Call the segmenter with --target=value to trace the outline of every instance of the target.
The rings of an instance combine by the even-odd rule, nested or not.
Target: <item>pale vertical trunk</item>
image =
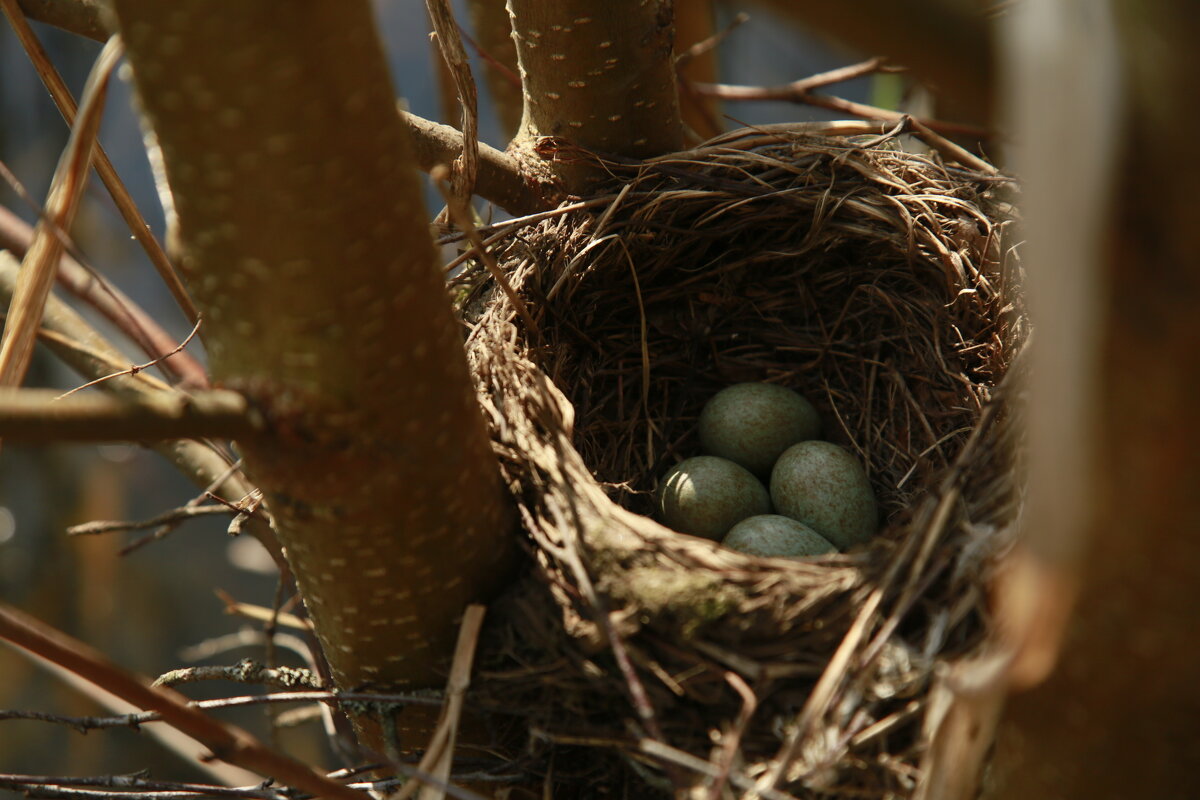
[[[508,0],[524,93],[524,111],[516,143],[528,149],[545,136],[597,153],[639,158],[662,154],[679,148],[683,142],[673,60],[674,31],[671,4],[665,0],[562,0],[554,3],[541,0]],[[572,170],[574,156],[565,153],[566,160],[554,161],[553,168],[570,190],[587,181],[588,170]]]
[[[1057,664],[1045,683],[1013,698],[999,732],[995,775],[1002,798],[1179,798],[1200,796],[1200,682],[1200,653],[1196,633],[1200,612],[1200,530],[1200,425],[1197,421],[1200,273],[1194,230],[1200,211],[1200,169],[1187,154],[1200,114],[1189,98],[1200,63],[1195,46],[1200,21],[1188,0],[1117,0],[1120,61],[1126,103],[1113,206],[1084,248],[1094,258],[1089,270],[1041,302],[1050,305],[1036,336],[1046,366],[1057,352],[1069,374],[1084,377],[1086,386],[1074,386],[1046,370],[1034,375],[1032,412],[1047,423],[1031,431],[1033,466],[1075,463],[1069,474],[1035,473],[1032,487],[1043,499],[1030,509],[1024,586],[1000,596],[1002,621],[1013,608],[1030,607],[1025,652],[1054,641],[1040,630],[1063,587],[1079,586]],[[1027,30],[1063,62],[1054,73],[1031,63],[1026,90],[1042,96],[1041,117],[1059,115],[1062,136],[1025,137],[1028,148],[1041,153],[1042,168],[1029,174],[1027,217],[1045,217],[1029,234],[1040,233],[1039,253],[1075,223],[1094,195],[1093,175],[1105,167],[1098,158],[1078,164],[1072,175],[1052,171],[1107,135],[1104,128],[1078,113],[1077,99],[1095,85],[1093,75],[1116,64],[1090,64],[1103,45],[1102,3],[1080,0],[1062,38],[1044,23]],[[1051,659],[1035,654],[1017,661],[1020,679],[1040,679]],[[1053,279],[1064,264],[1043,259],[1029,266]],[[1089,315],[1072,308],[1082,295],[1096,305]],[[1031,6],[1058,13],[1063,0],[1044,0]],[[1058,76],[1078,68],[1077,80],[1063,84]],[[1070,321],[1082,319],[1090,328],[1072,332]]]
[[[217,384],[243,392],[267,417],[271,436],[242,444],[248,472],[263,489],[338,685],[437,685],[463,606],[500,586],[513,548],[511,515],[465,365],[460,334],[435,263],[419,186],[367,2],[280,3],[250,0],[215,7],[202,1],[115,0],[115,6],[147,122],[158,143],[174,206],[173,244],[205,320],[202,331]]]

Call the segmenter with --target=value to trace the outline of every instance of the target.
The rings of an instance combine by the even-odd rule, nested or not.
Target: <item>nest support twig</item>
[[[778,136],[730,142],[634,166],[611,165],[622,184],[605,205],[545,219],[498,242],[491,250],[537,325],[533,330],[478,263],[454,279],[471,333],[467,346],[502,466],[530,537],[534,570],[513,596],[475,695],[479,705],[522,718],[532,749],[558,792],[584,796],[615,774],[715,798],[724,790],[868,797],[911,794],[918,778],[926,695],[937,663],[972,653],[987,631],[982,583],[1017,514],[1015,416],[1005,378],[1028,332],[1018,293],[1020,272],[1003,238],[1008,218],[998,176],[903,151],[895,139]],[[861,457],[885,512],[886,526],[870,547],[847,554],[797,561],[753,558],[668,530],[649,518],[656,479],[676,460],[696,453],[695,423],[703,401],[728,384],[749,380],[780,382],[808,396],[826,420],[825,436]]]

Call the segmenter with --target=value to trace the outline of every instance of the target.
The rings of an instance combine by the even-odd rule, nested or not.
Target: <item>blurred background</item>
[[[20,447],[5,445],[0,455],[0,596],[106,653],[123,666],[149,676],[192,663],[233,663],[242,657],[262,658],[262,649],[219,650],[220,638],[248,624],[224,613],[215,589],[248,603],[270,607],[276,588],[275,570],[256,541],[226,536],[226,517],[188,521],[166,537],[122,557],[118,551],[145,532],[67,538],[66,527],[94,519],[144,519],[185,504],[199,491],[155,454],[129,445]],[[158,779],[199,780],[206,778],[145,735],[125,729],[81,734],[57,724],[0,720],[0,772],[34,774],[115,774],[149,768]],[[717,47],[720,80],[734,84],[777,85],[859,61],[870,54],[856,53],[751,4],[717,3],[715,29],[727,29],[741,12],[750,16]],[[0,159],[37,203],[42,203],[69,132],[8,25],[0,24]],[[110,278],[181,342],[190,328],[121,219],[101,183],[93,177],[73,230],[76,251],[89,266]],[[457,113],[441,108],[425,9],[422,3],[382,0],[376,6],[398,90],[415,114],[457,126]],[[100,139],[154,232],[163,240],[163,222],[126,82],[113,78]],[[92,699],[8,647],[0,646],[0,708],[83,715],[108,713]],[[34,22],[35,30],[77,98],[100,47],[98,43]],[[724,127],[791,121],[844,118],[844,114],[780,102],[742,102],[724,105]],[[884,74],[839,84],[828,91],[851,101],[895,102],[903,92],[905,79]],[[296,756],[334,766],[319,725],[309,724],[288,734],[284,746]],[[40,350],[26,385],[70,389],[82,382],[46,352]],[[501,149],[506,145],[475,56],[475,72],[481,95],[480,123],[482,140]],[[0,204],[30,224],[36,221],[36,210],[8,183],[0,182]],[[202,682],[183,687],[188,696],[202,698],[252,693],[255,688]],[[266,736],[265,711],[253,708],[221,715]],[[99,318],[79,309],[137,363],[147,360]],[[188,661],[203,642],[218,651],[199,661]],[[279,654],[283,663],[304,665],[286,648]],[[197,340],[188,350],[202,360],[203,350]],[[438,207],[430,192],[431,213]]]

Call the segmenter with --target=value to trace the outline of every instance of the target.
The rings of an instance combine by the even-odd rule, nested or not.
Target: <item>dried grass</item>
[[[520,761],[560,797],[614,793],[640,782],[716,799],[757,785],[764,796],[886,797],[910,795],[917,780],[928,688],[937,662],[970,653],[983,640],[987,614],[981,582],[1017,513],[1013,418],[1002,382],[1027,332],[1016,289],[1020,274],[1001,237],[1007,219],[996,174],[948,165],[938,156],[906,154],[887,135],[870,141],[783,134],[726,137],[708,148],[635,166],[612,165],[621,189],[603,202],[515,229],[491,248],[535,322],[533,330],[477,263],[456,278],[472,330],[468,346],[499,456],[530,536],[534,567],[522,590],[508,598],[503,630],[493,631],[474,702],[515,719],[528,736]],[[826,437],[860,455],[886,514],[886,528],[865,551],[804,561],[754,559],[668,530],[648,518],[655,481],[676,460],[696,453],[695,421],[704,401],[723,386],[748,379],[780,382],[810,397],[826,421]]]

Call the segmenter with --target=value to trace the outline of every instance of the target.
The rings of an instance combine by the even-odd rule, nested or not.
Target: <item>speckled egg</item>
[[[659,489],[659,508],[662,521],[674,530],[719,541],[731,527],[745,518],[770,511],[769,494],[762,482],[744,468],[728,460],[712,456],[700,456],[683,460],[665,475]]]
[[[770,496],[777,512],[804,523],[842,550],[870,539],[878,528],[878,513],[876,501],[866,474],[856,458],[842,448],[829,442],[812,440],[793,445],[780,456],[772,472],[770,483]]]
[[[701,448],[706,453],[734,461],[764,479],[768,477],[776,460],[789,447],[801,441],[816,438],[820,433],[820,422],[817,412],[804,397],[785,387],[763,383],[743,383],[728,387],[712,397],[701,411],[698,427]]]
[[[765,514],[747,518],[733,526],[723,540],[724,546],[753,556],[790,558],[822,555],[837,552],[833,544],[806,525],[789,517],[773,514]]]

